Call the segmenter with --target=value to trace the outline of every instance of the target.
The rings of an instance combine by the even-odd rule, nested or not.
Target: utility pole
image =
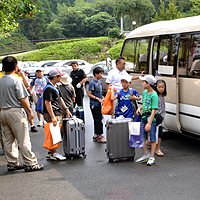
[[[121,34],[123,34],[123,16],[121,14]]]

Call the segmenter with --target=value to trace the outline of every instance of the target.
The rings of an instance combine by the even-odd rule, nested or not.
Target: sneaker
[[[41,127],[43,125],[42,121],[39,121],[37,125],[37,127]]]
[[[149,157],[150,157],[150,153],[145,153],[147,154],[142,154],[144,155],[140,158],[136,160],[136,163],[142,163],[148,161]]]
[[[150,156],[148,162],[147,161],[147,166],[152,166],[155,162],[155,158],[152,156]]]
[[[37,128],[34,126],[32,127],[31,128],[31,132],[38,132]]]
[[[104,136],[100,135],[97,140],[97,142],[102,143],[106,143],[106,138],[105,140]]]
[[[47,159],[50,159],[51,155],[51,152],[48,152],[46,156]]]
[[[58,153],[55,153],[49,157],[51,158],[49,159],[54,160],[60,160],[61,161],[66,160],[66,157],[65,157]]]
[[[98,135],[94,135],[93,138],[93,142],[97,142],[99,136]]]

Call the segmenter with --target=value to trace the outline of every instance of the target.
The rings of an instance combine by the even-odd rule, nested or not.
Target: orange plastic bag
[[[58,149],[60,145],[60,142],[54,145],[53,146],[53,141],[52,136],[50,130],[50,125],[52,122],[48,123],[44,123],[45,136],[45,140],[43,146],[44,148],[49,149]],[[63,124],[59,124],[61,130],[62,125]]]
[[[111,89],[114,88],[114,94],[116,90],[114,86],[112,85],[109,86],[109,87],[106,95],[104,101],[102,108],[102,114],[111,115],[113,114],[113,102],[115,101],[111,100]]]

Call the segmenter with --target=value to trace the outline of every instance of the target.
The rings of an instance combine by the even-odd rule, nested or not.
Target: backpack
[[[135,119],[137,115],[136,116],[136,112],[138,108],[136,101],[137,100],[132,100],[131,102],[133,110],[133,119]],[[118,104],[119,104],[120,96],[120,90],[118,90],[117,93]],[[129,89],[130,95],[131,97],[133,94],[133,90],[131,89]]]
[[[43,95],[42,96],[38,99],[37,106],[37,111],[41,114],[43,115],[44,103],[43,99]],[[57,88],[50,84],[47,84],[43,89],[43,94],[44,94],[45,89],[47,89],[49,87],[53,88],[58,94],[59,96],[59,92]]]

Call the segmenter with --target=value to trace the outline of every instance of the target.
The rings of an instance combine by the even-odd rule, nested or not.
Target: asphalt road
[[[88,97],[85,96],[84,103],[86,123],[85,127],[86,131],[86,158],[77,158],[73,160],[69,159],[61,162],[53,161],[47,161],[45,157],[47,151],[42,147],[44,139],[44,129],[39,127],[39,133],[31,133],[32,148],[41,164],[45,167],[43,171],[26,173],[23,170],[15,172],[7,172],[6,163],[4,156],[0,155],[0,199],[4,200],[17,199],[24,200],[31,199],[51,199],[55,200],[60,199],[75,199],[80,200],[84,199],[93,200],[153,200],[157,199],[172,200],[200,200],[200,175],[199,171],[200,161],[200,142],[171,132],[165,132],[162,144],[162,149],[165,154],[165,157],[156,157],[156,162],[154,166],[147,166],[144,164],[138,164],[133,161],[126,161],[113,163],[109,163],[105,152],[106,144],[95,143],[92,141],[93,131],[93,122],[88,104]],[[135,160],[142,155],[142,149],[136,149],[136,155]],[[62,147],[60,147],[59,152],[62,153]],[[35,121],[37,124],[37,117]],[[2,152],[0,147],[0,154]]]

